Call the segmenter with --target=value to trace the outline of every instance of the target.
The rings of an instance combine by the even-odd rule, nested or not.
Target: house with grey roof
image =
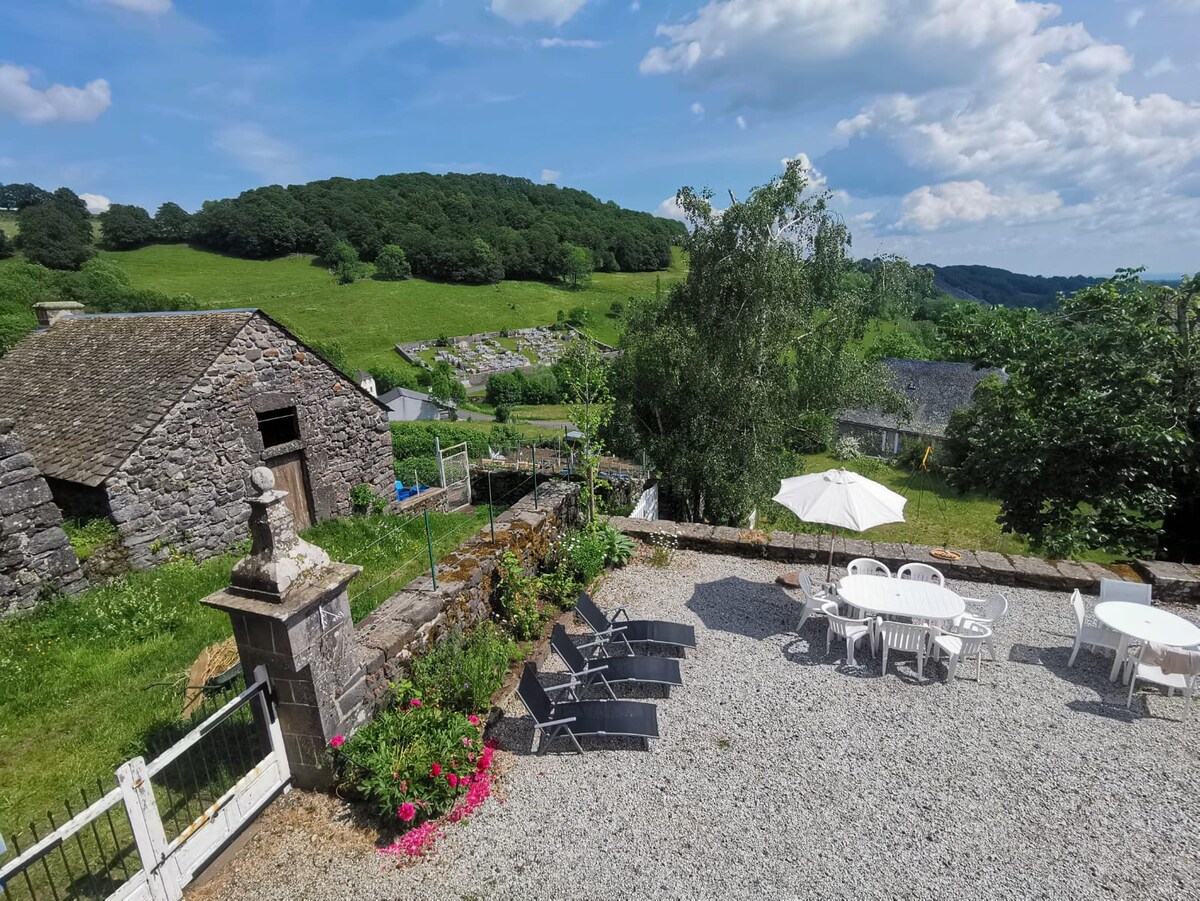
[[[914,440],[935,444],[945,437],[952,413],[970,406],[976,386],[989,375],[1007,379],[1003,369],[977,369],[968,363],[895,359],[884,359],[883,364],[890,370],[893,385],[907,401],[907,410],[900,414],[889,413],[878,407],[850,410],[842,414],[837,425],[837,435],[858,437],[863,452],[871,455],[890,456],[898,454],[907,441]]]
[[[177,551],[203,558],[223,551],[247,538],[247,477],[255,466],[271,467],[300,528],[351,511],[350,489],[368,483],[382,497],[391,497],[393,479],[386,407],[270,317],[255,309],[153,313],[84,315],[79,304],[38,305],[39,327],[0,359],[0,418],[9,418],[65,516],[77,518],[107,517],[113,522],[134,566],[148,566]]]
[[[446,420],[451,418],[450,414],[451,406],[437,401],[428,394],[401,387],[397,387],[379,396],[379,401],[387,407],[389,421]]]

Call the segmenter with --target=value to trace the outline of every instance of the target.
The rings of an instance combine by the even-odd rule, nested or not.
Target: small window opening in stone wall
[[[264,448],[270,448],[300,439],[300,434],[296,408],[289,407],[281,409],[257,413],[258,427],[263,443]]]

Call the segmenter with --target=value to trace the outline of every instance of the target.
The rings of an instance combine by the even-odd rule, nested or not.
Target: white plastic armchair
[[[1071,668],[1082,645],[1094,647],[1106,648],[1116,652],[1121,642],[1121,634],[1105,627],[1098,627],[1085,624],[1086,613],[1082,596],[1079,590],[1075,589],[1071,596],[1071,604],[1076,623],[1076,633],[1073,648],[1067,665]]]
[[[796,628],[797,633],[802,630],[808,618],[814,613],[824,612],[824,605],[833,604],[837,613],[837,604],[827,591],[823,591],[815,585],[806,573],[800,571],[798,579],[802,594],[802,606],[800,619]]]
[[[995,592],[983,599],[963,598],[968,610],[952,624],[960,631],[970,624],[977,624],[987,626],[994,632],[994,627],[1006,617],[1009,606],[1007,598],[1001,592]],[[994,641],[994,635],[989,635],[986,644],[993,663],[998,662]]]
[[[1152,601],[1152,585],[1144,583],[1132,582],[1123,580],[1106,578],[1100,581],[1100,602],[1123,602],[1150,605]]]
[[[975,622],[965,623],[960,632],[955,633],[947,632],[935,627],[936,631],[932,643],[932,654],[936,658],[941,650],[949,655],[948,663],[947,682],[955,681],[958,665],[961,660],[970,660],[973,656],[976,661],[976,681],[981,681],[982,650],[985,644],[990,644],[992,637],[992,630],[985,625]]]
[[[858,558],[851,561],[847,566],[847,573],[852,576],[857,575],[863,575],[887,577],[890,578],[892,575],[891,571],[886,565],[879,561],[869,558]]]
[[[1132,668],[1127,704],[1127,709],[1131,706],[1133,694],[1138,680],[1150,682],[1167,688],[1169,696],[1175,690],[1182,690],[1185,704],[1184,721],[1190,717],[1193,697],[1200,685],[1200,650],[1185,650],[1146,645],[1130,656],[1129,664]],[[1169,668],[1173,672],[1164,672],[1164,655],[1171,655],[1177,658]],[[1176,669],[1185,669],[1189,671],[1181,673]]]
[[[856,665],[855,654],[855,645],[864,638],[868,638],[868,644],[874,654],[873,642],[871,638],[871,622],[867,619],[853,619],[839,615],[836,603],[828,600],[821,611],[825,614],[828,623],[827,634],[827,655],[834,636],[844,639],[846,644],[846,663],[851,666]]]
[[[929,652],[929,644],[933,629],[926,625],[896,622],[877,618],[875,624],[875,638],[879,642],[881,653],[881,670],[886,675],[889,652],[898,652],[913,653],[917,655],[918,676],[922,678],[925,659]]]
[[[932,583],[943,586],[945,581],[943,574],[933,566],[917,562],[904,564],[896,574],[896,578]]]

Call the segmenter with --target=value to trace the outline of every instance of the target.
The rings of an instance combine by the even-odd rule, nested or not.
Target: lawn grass
[[[930,474],[914,476],[909,472],[878,459],[865,457],[850,461],[838,461],[827,455],[810,455],[805,457],[804,472],[809,473],[841,468],[858,472],[907,497],[906,522],[879,526],[866,533],[843,533],[848,537],[860,537],[871,541],[906,543],[1014,554],[1036,554],[1022,537],[1002,531],[996,520],[1000,506],[996,500],[978,495],[962,495],[938,477]],[[802,522],[780,505],[769,502],[759,513],[758,527],[797,532],[828,534],[828,527]],[[1110,563],[1116,557],[1101,550],[1082,554],[1078,559]]]
[[[231,635],[229,616],[201,605],[198,600],[227,585],[236,555],[230,554],[198,564],[183,559],[146,572],[134,573],[74,598],[57,600],[30,614],[0,621],[0,835],[21,832],[35,819],[43,825],[48,809],[58,816],[65,798],[77,799],[80,787],[94,788],[97,777],[110,786],[116,765],[145,751],[147,738],[167,723],[178,723],[187,673],[201,649]],[[363,566],[364,572],[351,584],[352,610],[356,621],[405,584],[428,569],[423,520],[390,516],[354,517],[319,524],[304,534],[335,557]],[[488,523],[485,509],[472,513],[430,515],[438,559]],[[367,550],[353,553],[382,537]]]
[[[504,281],[496,285],[464,286],[415,279],[397,282],[366,280],[342,287],[309,256],[293,256],[267,261],[247,260],[193,249],[183,244],[168,244],[121,252],[101,251],[102,257],[118,264],[137,286],[160,290],[173,295],[189,294],[205,307],[258,307],[282,321],[308,340],[339,340],[356,368],[398,361],[393,348],[396,343],[555,323],[558,312],[583,306],[589,318],[582,330],[609,345],[618,340],[621,318],[611,313],[611,304],[653,294],[660,279],[664,287],[682,278],[686,270],[681,253],[676,249],[672,269],[659,273],[595,273],[589,286],[578,291],[543,282]]]

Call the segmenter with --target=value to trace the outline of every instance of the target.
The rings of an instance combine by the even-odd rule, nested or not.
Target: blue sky
[[[630,207],[671,213],[673,193],[684,184],[741,194],[780,171],[783,159],[805,154],[815,180],[852,227],[857,255],[893,251],[920,262],[981,263],[1046,274],[1107,273],[1117,266],[1143,265],[1157,273],[1196,271],[1200,236],[1200,67],[1193,40],[1200,31],[1200,0],[1093,0],[1055,5],[1014,0],[488,0],[317,2],[313,0],[5,0],[0,10],[0,181],[28,181],[153,208],[170,199],[188,208],[262,184],[415,170],[500,172],[576,187]]]

